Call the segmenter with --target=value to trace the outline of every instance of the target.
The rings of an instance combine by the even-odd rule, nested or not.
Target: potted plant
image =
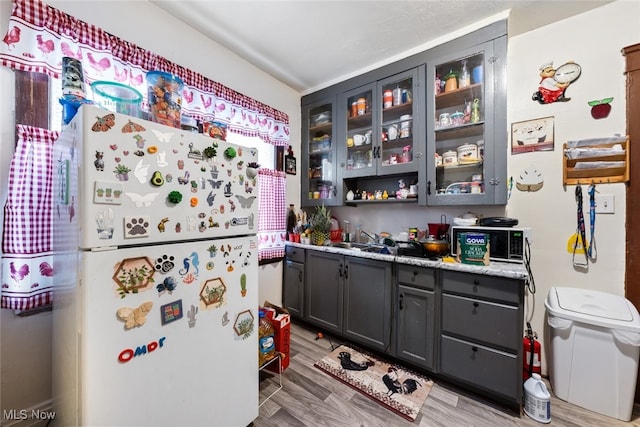
[[[246,279],[246,274],[243,273],[241,276],[240,280],[241,290],[241,296],[244,297],[246,296],[247,291],[246,287],[246,283],[247,277]]]
[[[311,237],[311,242],[316,245],[323,245],[329,241],[331,225],[331,213],[324,205],[317,206],[314,212],[309,219],[309,224],[312,230]]]
[[[203,151],[204,156],[209,159],[211,159],[215,157],[217,155],[216,144],[205,148]]]
[[[127,181],[128,179],[128,173],[132,170],[126,166],[122,164],[117,164],[115,169],[114,172],[115,173],[117,178],[121,181]]]
[[[207,248],[207,249],[210,255],[210,257],[215,257],[217,253],[218,249],[216,245],[214,244]]]
[[[256,162],[249,162],[247,165],[246,169],[246,173],[247,177],[252,179],[256,177],[258,173],[258,168],[261,166]]]

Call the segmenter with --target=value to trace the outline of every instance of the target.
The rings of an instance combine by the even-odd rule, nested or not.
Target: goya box
[[[458,249],[457,261],[465,264],[482,265],[488,265],[490,254],[489,248],[490,244],[488,234],[480,233],[460,233],[458,236]]]

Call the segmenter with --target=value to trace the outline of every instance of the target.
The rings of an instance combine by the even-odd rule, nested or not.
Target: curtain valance
[[[147,109],[147,85],[144,77],[147,71],[156,70],[167,72],[180,77],[185,84],[182,94],[182,112],[202,120],[214,120],[226,123],[228,131],[248,136],[256,136],[269,143],[280,146],[289,145],[289,124],[288,115],[256,100],[241,94],[223,85],[140,47],[110,34],[99,28],[73,17],[38,0],[13,0],[13,9],[7,32],[0,47],[0,63],[5,66],[24,71],[45,73],[55,78],[60,78],[63,56],[77,58],[82,64],[86,84],[99,80],[114,81],[133,87],[144,95],[143,109]]]

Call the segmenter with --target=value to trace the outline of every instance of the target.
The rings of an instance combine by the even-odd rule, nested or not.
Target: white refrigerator
[[[53,401],[56,417],[52,426],[185,426],[248,426],[258,415],[258,330],[257,191],[256,150],[237,146],[219,140],[85,105],[65,128],[55,145],[53,186],[54,194],[54,226]]]

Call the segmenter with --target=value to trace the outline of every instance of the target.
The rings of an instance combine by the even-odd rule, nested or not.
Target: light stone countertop
[[[464,264],[456,262],[444,262],[440,260],[432,260],[424,258],[374,253],[352,249],[327,246],[307,245],[299,243],[287,242],[286,245],[310,250],[354,256],[365,258],[398,263],[423,267],[429,267],[462,272],[479,274],[524,280],[528,279],[529,274],[524,264],[491,261],[488,266]]]

